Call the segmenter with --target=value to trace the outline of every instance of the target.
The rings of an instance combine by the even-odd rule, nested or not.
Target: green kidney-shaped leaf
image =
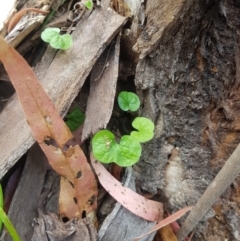
[[[130,135],[132,137],[141,143],[146,142],[152,139],[154,135],[154,124],[150,119],[143,117],[136,117],[132,123],[132,126],[139,131],[132,131]]]
[[[88,0],[88,1],[84,3],[85,7],[90,10],[93,8],[93,4],[92,0]]]
[[[66,122],[67,125],[71,131],[75,131],[84,121],[85,120],[85,116],[83,112],[77,107],[75,107],[66,117],[67,121]]]
[[[123,167],[134,165],[139,159],[141,154],[141,147],[140,143],[130,136],[126,136],[128,135],[122,137],[119,144],[116,142],[113,133],[107,130],[101,130],[95,134],[92,140],[92,147],[93,153],[96,159],[101,162],[104,163],[109,163],[114,162]]]
[[[113,133],[107,130],[102,130],[98,132],[97,132],[92,139],[92,147],[93,153],[96,159],[104,163],[112,163],[115,158],[114,154],[116,154],[117,153],[113,151],[116,149],[116,145],[114,145],[115,139]]]
[[[51,41],[53,37],[58,36],[59,36],[60,29],[58,28],[46,28],[41,34],[41,36],[42,40],[48,43],[50,43],[50,41]]]
[[[128,111],[128,110],[132,111],[136,111],[139,107],[140,106],[140,102],[139,97],[135,94],[131,92],[123,91],[118,95],[118,103],[120,108],[124,111]]]
[[[72,38],[73,37],[69,34],[65,34],[63,35],[56,35],[51,39],[50,44],[53,48],[58,49],[60,49],[65,50],[71,47],[73,43]]]
[[[142,149],[141,148],[141,144],[132,137],[128,135],[124,135],[121,139],[119,145],[119,150],[118,157],[116,163],[120,166],[121,166],[125,167],[134,165],[139,159],[140,158]]]

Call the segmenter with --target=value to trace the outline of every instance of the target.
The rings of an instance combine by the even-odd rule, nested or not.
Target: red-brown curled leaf
[[[16,50],[9,46],[4,39],[0,35],[0,58],[8,74],[17,93],[20,102],[24,111],[27,121],[31,128],[34,137],[46,155],[51,166],[57,172],[64,178],[63,184],[69,183],[61,187],[60,205],[60,214],[69,218],[77,217],[81,217],[83,211],[90,212],[96,208],[97,186],[95,178],[83,152],[82,151],[79,146],[70,147],[65,153],[63,150],[64,144],[73,137],[70,131],[63,121],[48,95],[46,93],[39,82],[33,71],[24,59],[18,54]],[[64,195],[69,195],[67,200]],[[94,199],[93,202],[88,201]]]
[[[122,184],[113,177],[103,166],[100,162],[96,161],[92,154],[91,159],[92,165],[96,173],[101,184],[111,196],[119,202],[123,206],[130,211],[136,215],[145,219],[149,221],[159,221],[163,219],[163,204],[155,201],[149,200],[138,194],[126,187],[122,186]]]

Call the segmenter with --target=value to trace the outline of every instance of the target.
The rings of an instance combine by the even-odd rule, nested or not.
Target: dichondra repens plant
[[[109,163],[114,162],[123,167],[134,165],[139,159],[141,155],[142,148],[140,143],[143,143],[152,139],[154,134],[154,123],[150,119],[143,117],[137,117],[133,120],[132,125],[136,130],[133,130],[129,135],[125,135],[120,138],[119,144],[116,140],[114,135],[111,131],[107,130],[102,130],[96,133],[92,139],[92,146],[93,154],[97,160],[103,163]],[[139,108],[140,104],[139,98],[135,93],[129,92],[124,91],[119,94],[118,99],[118,103],[120,108],[124,111],[135,111]]]
[[[73,42],[72,37],[70,34],[66,34],[60,35],[60,29],[58,28],[47,28],[42,32],[41,36],[42,40],[50,44],[50,46],[56,49],[66,50],[72,46]]]

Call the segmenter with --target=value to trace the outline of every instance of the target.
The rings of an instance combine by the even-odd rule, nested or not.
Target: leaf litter
[[[11,47],[0,36],[0,57],[16,90],[28,123],[32,130],[33,135],[46,155],[52,168],[61,175],[63,180],[65,191],[63,191],[61,187],[60,196],[60,214],[69,218],[81,217],[83,212],[89,213],[96,209],[96,201],[91,206],[88,201],[88,200],[97,195],[97,187],[95,178],[88,163],[84,154],[79,146],[71,147],[66,153],[61,149],[67,141],[73,137],[72,134],[58,113],[52,102],[41,86],[34,73],[25,60]],[[50,138],[53,139],[57,143],[57,147],[45,144],[45,140]],[[70,193],[71,197],[66,201],[64,192]],[[77,173],[81,170],[82,174],[81,178],[77,178]],[[74,198],[77,198],[77,203],[74,203]]]

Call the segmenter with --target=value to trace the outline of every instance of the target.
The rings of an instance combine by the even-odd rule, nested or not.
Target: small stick
[[[224,165],[215,178],[206,190],[198,201],[196,205],[192,208],[191,212],[184,222],[177,234],[177,237],[179,241],[183,240],[193,229],[204,216],[214,203],[218,201],[219,198],[222,194],[231,184],[240,172],[240,144],[239,144]]]
[[[45,11],[35,8],[26,8],[24,9],[23,9],[17,12],[11,19],[8,25],[8,33],[13,29],[23,16],[23,15],[29,11],[32,11],[33,12],[45,14],[49,13],[49,11]]]

